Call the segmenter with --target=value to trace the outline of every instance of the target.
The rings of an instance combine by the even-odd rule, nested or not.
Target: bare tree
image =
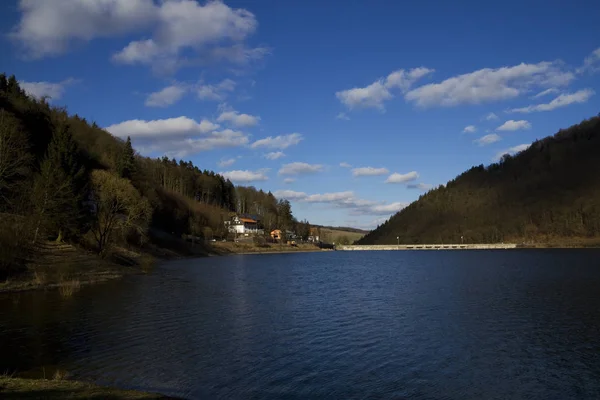
[[[95,239],[100,254],[104,255],[115,232],[120,231],[132,230],[142,235],[145,235],[151,216],[152,210],[147,200],[143,198],[128,180],[114,176],[108,172],[100,170],[94,170],[91,176],[92,185],[91,204],[95,217],[91,231]]]

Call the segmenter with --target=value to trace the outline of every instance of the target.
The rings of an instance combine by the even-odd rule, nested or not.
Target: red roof
[[[249,218],[240,218],[240,221],[248,223],[257,223],[257,221]]]

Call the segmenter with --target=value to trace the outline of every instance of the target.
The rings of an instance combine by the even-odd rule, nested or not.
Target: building
[[[315,227],[311,227],[309,233],[309,235],[307,239],[310,242],[315,243],[320,242],[320,240],[319,229]]]
[[[241,235],[258,234],[262,234],[263,232],[259,225],[259,221],[256,219],[243,216],[234,215],[229,221],[225,221],[225,225],[230,233],[243,234]]]

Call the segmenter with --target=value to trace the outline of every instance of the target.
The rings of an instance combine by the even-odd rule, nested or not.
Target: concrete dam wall
[[[341,251],[355,251],[400,250],[462,250],[485,249],[512,249],[517,248],[517,244],[507,243],[495,243],[493,244],[420,244],[408,245],[404,244],[396,245],[340,245],[336,246],[336,250]]]

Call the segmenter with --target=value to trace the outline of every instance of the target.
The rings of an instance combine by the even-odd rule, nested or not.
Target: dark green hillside
[[[78,245],[105,256],[110,255],[112,248],[142,249],[151,240],[165,232],[176,237],[186,234],[211,237],[224,235],[224,220],[233,212],[251,213],[261,217],[267,229],[278,227],[294,230],[298,223],[293,216],[289,202],[279,201],[270,193],[251,187],[235,187],[232,182],[215,172],[200,168],[191,162],[165,158],[155,159],[139,156],[132,147],[130,140],[124,141],[111,135],[93,123],[77,115],[69,115],[65,109],[51,106],[44,99],[38,100],[27,95],[14,76],[0,75],[0,280],[26,271],[32,252],[40,241],[54,240]]]
[[[470,169],[446,184],[428,192],[360,240],[359,244],[378,244],[395,243],[398,236],[401,243],[460,243],[462,235],[466,243],[505,242],[532,243],[588,243],[600,238],[600,117],[594,117],[532,144],[528,149],[514,156],[505,155],[500,162],[485,167],[481,165]]]

